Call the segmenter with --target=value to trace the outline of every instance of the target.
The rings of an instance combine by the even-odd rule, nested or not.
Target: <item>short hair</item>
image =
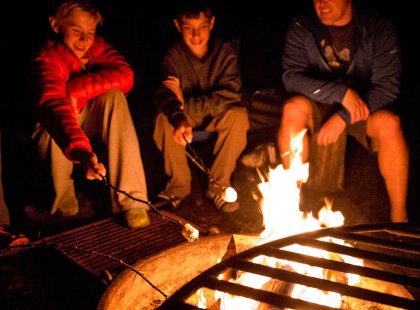
[[[66,19],[69,17],[73,10],[78,9],[83,10],[81,11],[87,12],[94,16],[97,24],[102,24],[103,19],[99,11],[93,3],[89,0],[71,0],[65,2],[58,6],[55,12],[55,17],[57,21],[58,26],[61,28]]]
[[[198,18],[201,12],[208,18],[211,19],[213,16],[213,12],[211,8],[207,2],[203,0],[182,0],[178,6],[176,12],[176,17],[179,23],[181,23],[182,17],[193,18]]]

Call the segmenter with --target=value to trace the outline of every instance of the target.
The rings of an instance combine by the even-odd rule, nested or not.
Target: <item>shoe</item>
[[[13,247],[21,245],[29,244],[30,243],[29,239],[26,235],[22,234],[13,234],[12,232],[8,231],[8,229],[7,225],[0,225],[0,234],[1,248],[6,247]]]
[[[238,210],[240,206],[238,202],[237,201],[233,202],[227,202],[221,197],[222,190],[220,187],[213,184],[209,184],[206,194],[208,198],[212,199],[214,206],[219,210],[221,210],[226,213],[230,213],[234,212]]]
[[[25,214],[27,219],[33,222],[41,224],[54,224],[68,222],[73,222],[86,220],[94,217],[94,212],[92,208],[82,208],[78,209],[78,212],[74,214],[70,213],[64,213],[63,210],[59,209],[53,214],[50,213],[50,211],[44,208],[33,205],[29,205],[24,208]]]
[[[78,215],[80,210],[79,208],[72,208],[64,209],[59,208],[54,214],[51,215],[56,215],[64,217],[72,217]]]
[[[267,162],[268,156],[267,147],[264,143],[260,145],[256,146],[251,152],[243,155],[240,159],[240,161],[244,166],[252,168],[258,168],[263,166]]]
[[[182,199],[175,196],[167,193],[166,191],[161,191],[157,196],[157,198],[159,198],[170,203],[173,208],[177,208],[181,202],[182,200]]]
[[[124,218],[125,224],[130,228],[134,228],[132,229],[138,228],[142,228],[147,226],[150,224],[150,220],[146,210],[144,209],[137,208],[133,208],[133,209],[126,210],[124,214]]]

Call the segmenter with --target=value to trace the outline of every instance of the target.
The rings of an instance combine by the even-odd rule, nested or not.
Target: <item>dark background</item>
[[[45,38],[50,32],[48,18],[56,4],[62,2],[53,0],[33,1],[14,1],[10,9],[4,12],[5,17],[3,31],[5,35],[3,63],[4,96],[1,102],[1,118],[3,161],[3,176],[6,198],[10,208],[18,208],[31,202],[32,194],[43,185],[36,178],[41,168],[29,138],[34,121],[33,115],[30,108],[32,104],[30,63]],[[156,1],[150,2],[125,0],[103,1],[97,0],[96,3],[104,18],[104,23],[97,32],[102,35],[122,53],[133,67],[135,74],[135,85],[128,98],[133,117],[138,131],[150,194],[154,196],[161,188],[163,180],[159,154],[156,150],[152,140],[152,119],[155,107],[150,97],[158,83],[159,61],[166,48],[177,34],[172,23],[172,9],[177,1]],[[272,2],[264,0],[250,2],[213,0],[212,3],[216,17],[215,32],[227,38],[237,39],[240,43],[240,63],[245,91],[251,92],[258,89],[282,89],[280,65],[282,45],[286,28],[291,19],[301,8],[313,5],[311,0],[282,1]],[[393,18],[400,36],[403,59],[403,75],[401,101],[398,108],[402,119],[411,153],[408,206],[413,219],[418,219],[417,205],[420,200],[419,191],[419,168],[418,161],[420,157],[419,142],[419,95],[416,88],[420,81],[416,47],[420,32],[416,12],[408,0],[390,4],[377,0],[363,1]]]

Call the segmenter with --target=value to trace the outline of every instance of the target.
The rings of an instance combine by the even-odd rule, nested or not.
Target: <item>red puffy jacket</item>
[[[90,57],[89,63],[85,67],[62,42],[54,41],[48,41],[37,56],[35,62],[37,69],[40,90],[37,110],[40,123],[49,133],[68,158],[73,161],[70,155],[73,150],[80,148],[92,149],[88,138],[78,124],[75,111],[69,100],[70,96],[77,98],[79,112],[83,109],[90,99],[114,89],[119,89],[125,93],[129,92],[133,86],[134,76],[132,69],[123,56],[101,38],[97,36],[89,51]]]

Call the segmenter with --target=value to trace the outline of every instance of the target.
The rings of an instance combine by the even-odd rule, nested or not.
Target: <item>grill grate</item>
[[[106,219],[71,230],[41,239],[33,243],[36,245],[42,245],[55,244],[60,251],[76,263],[98,277],[105,270],[115,275],[119,273],[126,268],[117,261],[110,259],[106,255],[119,259],[130,265],[143,258],[166,249],[173,246],[186,241],[181,232],[182,228],[177,224],[153,213],[149,211],[149,216],[151,221],[150,225],[141,229],[130,229],[118,222],[114,217]],[[105,255],[95,255],[95,253],[107,254]],[[76,247],[81,250],[74,249]]]
[[[268,277],[291,285],[300,284],[326,291],[336,292],[342,295],[377,303],[407,309],[420,309],[419,295],[420,285],[420,229],[419,224],[403,223],[363,225],[322,229],[284,238],[255,247],[233,256],[212,267],[188,283],[174,294],[162,305],[159,309],[183,309],[196,308],[186,301],[200,289],[208,289],[248,298],[278,307],[291,308],[332,309],[316,303],[293,298],[284,293],[252,288],[241,284],[219,279],[219,275],[234,271],[240,271]],[[363,277],[384,281],[403,286],[413,296],[414,300],[368,289],[349,285],[324,279],[320,279],[297,273],[292,270],[265,266],[251,261],[256,257],[261,255],[315,266],[339,272],[358,274]],[[363,267],[339,261],[310,256],[281,249],[292,244],[297,244],[362,259],[366,262]],[[323,240],[328,239],[323,237],[329,237],[344,240],[352,246],[347,246]],[[369,266],[378,266],[374,268]]]

